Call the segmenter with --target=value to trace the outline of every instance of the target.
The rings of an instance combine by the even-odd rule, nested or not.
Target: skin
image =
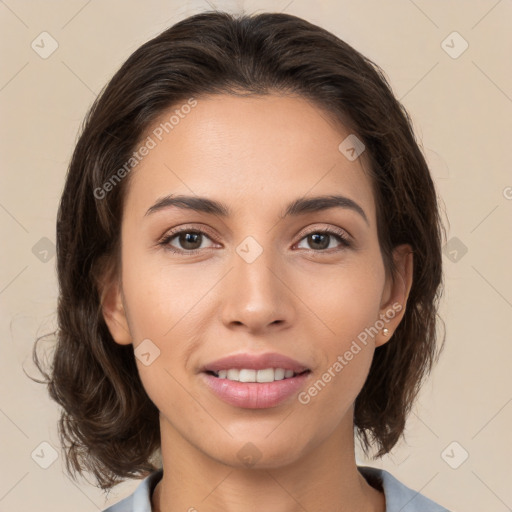
[[[378,333],[308,404],[300,403],[295,395],[275,408],[244,409],[223,403],[205,387],[198,372],[201,365],[237,352],[278,352],[305,363],[311,370],[306,388],[320,377],[367,327],[371,326],[397,303],[405,306],[412,282],[412,255],[410,245],[396,247],[394,256],[401,278],[394,281],[386,275],[377,236],[375,203],[369,179],[363,169],[365,154],[350,162],[337,148],[350,132],[328,120],[326,113],[300,97],[282,96],[242,97],[219,95],[198,98],[198,105],[133,169],[125,200],[122,224],[122,264],[118,277],[105,285],[102,310],[115,342],[137,346],[147,338],[159,348],[160,354],[148,367],[136,359],[142,383],[159,410],[164,474],[152,497],[153,511],[172,512],[189,510],[238,512],[259,510],[297,512],[306,510],[385,511],[384,494],[370,486],[357,470],[354,451],[353,416],[355,400],[366,379],[375,349],[392,339],[392,333],[402,319],[405,307],[385,324],[391,334]],[[202,195],[226,203],[234,214],[227,218],[174,207],[145,216],[146,211],[160,198],[168,194]],[[286,205],[297,198],[337,193],[345,195],[361,205],[369,224],[353,209],[336,208],[280,219]],[[184,254],[174,254],[157,243],[173,228],[208,229],[209,233],[188,246],[177,236],[168,243]],[[332,235],[323,247],[306,235],[337,227],[347,232],[353,246],[345,247]],[[252,236],[264,251],[250,264],[235,251],[247,236]],[[260,459],[248,468],[237,454],[249,441],[258,448]],[[168,111],[148,131],[147,135],[172,114]],[[196,255],[184,252],[198,246]]]

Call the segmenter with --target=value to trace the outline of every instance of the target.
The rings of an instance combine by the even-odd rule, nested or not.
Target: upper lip
[[[221,370],[236,369],[252,369],[257,370],[271,368],[282,368],[286,370],[292,370],[297,374],[309,369],[307,366],[289,357],[276,353],[253,354],[247,353],[238,353],[214,361],[203,366],[201,372],[212,371],[217,372]]]

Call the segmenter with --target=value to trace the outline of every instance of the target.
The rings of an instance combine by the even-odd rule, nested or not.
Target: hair
[[[59,290],[55,349],[50,375],[41,369],[34,343],[33,360],[45,377],[50,397],[62,407],[58,433],[66,452],[67,473],[91,471],[102,489],[108,489],[127,478],[140,478],[157,469],[154,458],[160,449],[159,411],[147,395],[138,374],[132,345],[115,344],[102,314],[100,281],[104,275],[117,275],[120,263],[120,234],[123,201],[130,179],[129,175],[109,187],[108,195],[97,193],[130,158],[153,121],[175,105],[208,95],[222,94],[243,95],[294,94],[314,103],[327,116],[339,121],[364,143],[376,205],[378,238],[387,274],[398,277],[392,254],[394,246],[409,243],[414,253],[413,280],[404,315],[391,340],[376,349],[367,379],[354,404],[354,427],[366,455],[375,444],[378,458],[389,452],[403,435],[407,417],[423,381],[445,344],[438,348],[436,328],[437,311],[443,283],[441,224],[436,191],[426,162],[414,134],[411,119],[403,106],[394,96],[381,68],[335,35],[296,16],[281,13],[239,14],[209,11],[185,18],[138,48],[118,70],[93,103],[84,121],[70,162],[57,216],[56,250]]]

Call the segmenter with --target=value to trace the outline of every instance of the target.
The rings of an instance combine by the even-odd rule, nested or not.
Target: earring
[[[389,335],[389,330],[386,328],[383,329],[383,333],[385,336]]]

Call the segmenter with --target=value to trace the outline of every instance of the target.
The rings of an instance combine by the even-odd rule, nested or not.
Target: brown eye
[[[164,238],[159,244],[174,253],[194,253],[206,247],[201,247],[204,240],[206,239],[210,240],[206,233],[200,230],[183,229],[183,230],[171,233]],[[175,244],[170,242],[175,241]]]
[[[306,249],[310,248],[311,250],[323,252],[327,249],[337,247],[331,245],[333,241],[337,240],[343,247],[350,247],[350,243],[346,235],[341,231],[336,231],[326,230],[320,231],[316,230],[305,235],[302,240],[307,240],[308,247]]]
[[[331,236],[327,234],[315,233],[307,236],[308,242],[314,249],[325,249],[329,248]]]
[[[202,240],[202,234],[198,232],[183,232],[177,235],[177,239],[183,249],[192,250],[200,248]]]

